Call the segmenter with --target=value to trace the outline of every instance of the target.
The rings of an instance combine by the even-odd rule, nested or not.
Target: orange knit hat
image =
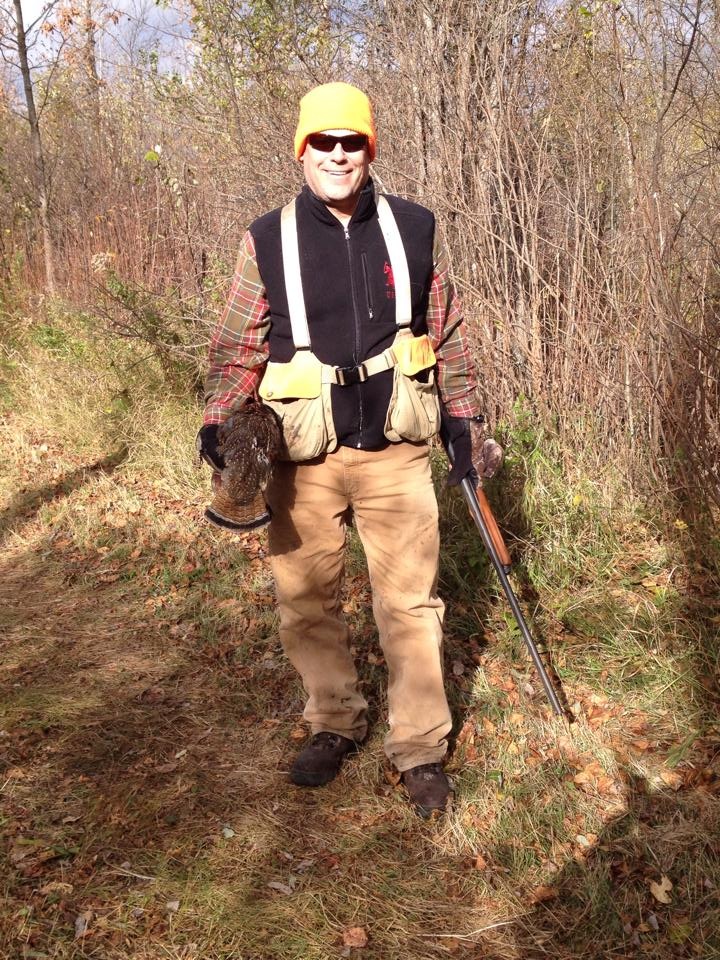
[[[327,130],[350,130],[368,136],[369,161],[374,161],[376,150],[376,135],[370,102],[366,95],[356,87],[343,82],[333,82],[318,86],[309,91],[301,100],[299,120],[294,141],[295,155],[298,160],[304,153],[307,137],[311,134]]]

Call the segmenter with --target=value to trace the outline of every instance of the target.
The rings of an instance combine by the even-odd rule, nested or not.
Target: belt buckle
[[[336,370],[337,381],[340,386],[346,386],[353,385],[364,382],[368,379],[368,374],[364,363],[353,367],[337,367]]]

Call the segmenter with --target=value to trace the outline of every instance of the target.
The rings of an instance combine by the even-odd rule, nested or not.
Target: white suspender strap
[[[294,344],[297,349],[310,347],[310,339],[303,292],[300,267],[298,238],[295,205],[295,199],[282,208],[281,217],[281,239],[285,285]]]
[[[301,277],[295,200],[283,207],[281,214],[281,239],[284,277],[294,344],[296,349],[309,348],[311,344]],[[411,291],[407,258],[397,224],[387,199],[379,195],[376,200],[379,223],[387,248],[394,280],[396,309],[396,323],[399,328],[410,327],[412,320]]]
[[[378,196],[376,202],[378,213],[379,222],[387,247],[394,279],[396,308],[396,323],[399,328],[410,326],[412,319],[411,292],[408,264],[402,240],[393,214],[387,199],[383,196]]]

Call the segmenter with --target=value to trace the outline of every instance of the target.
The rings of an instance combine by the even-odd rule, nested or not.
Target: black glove
[[[487,438],[487,430],[484,420],[452,417],[442,408],[441,439],[447,451],[448,442],[452,443],[454,455],[453,463],[447,479],[448,486],[458,485],[468,476],[475,486],[483,479],[488,479],[496,473],[502,463],[503,451],[493,438]]]
[[[201,427],[196,439],[196,447],[201,458],[215,471],[222,471],[225,467],[225,461],[218,448],[218,435],[219,424],[209,424]]]
[[[447,478],[448,486],[459,485],[466,476],[470,475],[473,483],[477,483],[477,476],[473,468],[472,455],[472,445],[469,420],[465,418],[451,417],[443,407],[440,433],[442,442],[447,452],[449,443],[452,443],[453,451],[452,467]]]

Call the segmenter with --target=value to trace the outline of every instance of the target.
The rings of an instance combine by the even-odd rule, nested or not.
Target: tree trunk
[[[21,0],[13,0],[15,11],[17,45],[30,129],[31,148],[37,197],[43,241],[47,292],[52,296],[55,292],[54,252],[51,233],[47,183],[40,130],[35,104],[27,50],[26,38],[21,5]]]
[[[85,20],[84,24],[85,40],[83,53],[86,73],[85,80],[91,105],[92,119],[95,136],[99,140],[101,128],[100,81],[97,69],[96,48],[96,24],[91,0],[85,0]]]

